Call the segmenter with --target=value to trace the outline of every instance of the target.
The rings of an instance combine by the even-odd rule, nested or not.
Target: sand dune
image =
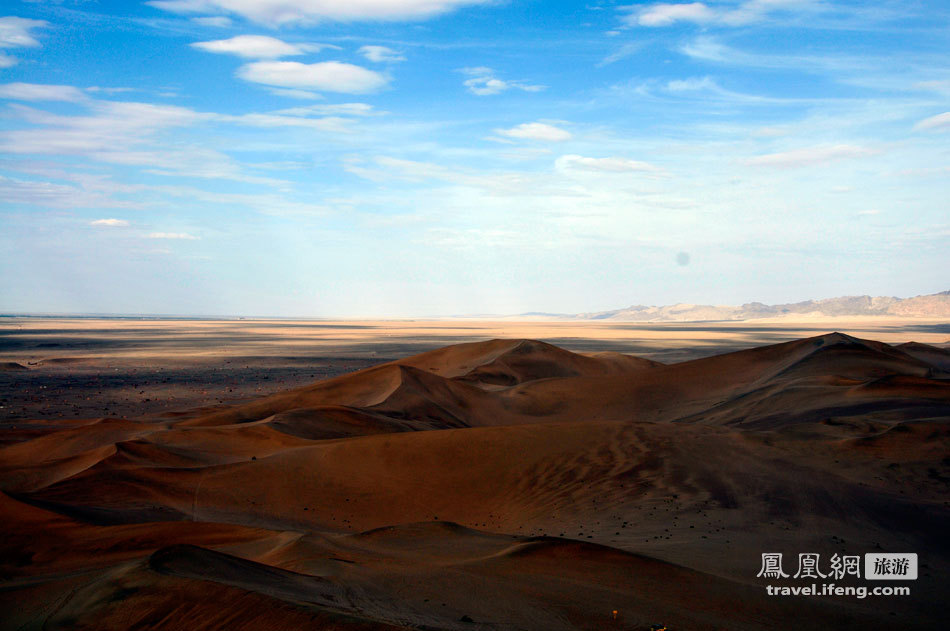
[[[937,367],[943,370],[950,370],[950,353],[947,349],[925,344],[914,342],[909,342],[896,346],[902,351],[924,362]]]
[[[450,346],[233,406],[184,413],[159,420],[109,419],[49,423],[44,431],[8,429],[0,452],[0,509],[4,525],[1,607],[18,606],[0,628],[65,628],[586,629],[645,629],[657,621],[676,629],[890,628],[896,614],[903,628],[926,629],[940,626],[950,553],[944,537],[950,526],[946,480],[950,479],[950,378],[943,349],[917,344],[894,346],[835,333],[668,365],[616,353],[576,354],[543,342],[501,339]],[[774,598],[756,577],[761,553],[776,550],[794,558],[798,552],[857,554],[873,551],[918,551],[926,566],[909,599]]]
[[[886,397],[883,391],[854,388],[870,379],[890,375],[920,378],[939,387],[946,371],[891,346],[835,334],[665,366],[652,362],[618,360],[615,356],[585,357],[539,343],[495,341],[461,345],[394,362],[184,421],[182,425],[194,426],[253,422],[292,412],[297,420],[326,418],[326,406],[344,406],[351,411],[334,409],[334,419],[347,418],[346,424],[367,425],[381,431],[391,418],[393,431],[584,420],[677,421],[701,414],[703,422],[737,422],[736,412],[724,418],[723,411],[737,405],[750,406],[752,401],[803,392],[816,416],[825,408],[859,406],[862,398],[879,411],[904,405],[901,388]],[[802,417],[794,406],[765,404],[773,424]],[[497,388],[499,380],[509,382],[509,387]]]

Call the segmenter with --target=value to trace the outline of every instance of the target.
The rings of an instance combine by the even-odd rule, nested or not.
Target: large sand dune
[[[950,375],[944,349],[922,344],[890,345],[835,333],[670,364],[609,352],[580,354],[538,341],[502,339],[449,346],[231,406],[214,406],[160,418],[41,422],[6,430],[0,454],[0,515],[3,525],[0,629],[170,629],[645,629],[658,621],[676,629],[835,629],[936,629],[943,623],[950,530]],[[759,571],[761,553],[775,551],[793,560],[800,553],[919,552],[923,569],[908,598],[780,598],[767,595]]]

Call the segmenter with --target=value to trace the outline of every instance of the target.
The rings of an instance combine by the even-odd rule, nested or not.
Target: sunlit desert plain
[[[4,629],[497,629],[501,630],[642,629],[937,629],[945,623],[950,515],[950,326],[937,320],[880,318],[712,323],[649,323],[463,320],[382,322],[6,318],[0,320],[0,530],[0,626]],[[795,574],[799,553],[820,554],[825,574],[832,555],[917,552],[921,566],[908,596],[769,596],[766,585],[808,585],[811,578],[759,578],[763,553],[784,553],[786,573]],[[868,585],[848,576],[839,585]]]

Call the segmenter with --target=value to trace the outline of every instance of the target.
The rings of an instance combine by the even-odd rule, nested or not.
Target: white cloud
[[[536,92],[546,89],[541,85],[533,85],[523,81],[511,80],[503,80],[496,77],[493,69],[485,67],[462,68],[462,72],[472,77],[463,82],[471,93],[481,96],[494,95],[510,89],[517,89],[529,92]]]
[[[225,16],[212,16],[208,17],[199,17],[191,18],[191,21],[199,25],[222,28],[230,27],[232,24],[232,20]]]
[[[950,111],[948,111],[925,119],[917,123],[914,127],[914,129],[921,130],[946,130],[950,129]]]
[[[273,192],[262,194],[210,192],[205,190],[189,186],[170,186],[152,187],[157,191],[176,197],[216,204],[225,205],[232,208],[236,206],[244,206],[264,214],[279,216],[324,216],[332,212],[332,207],[306,202],[300,202],[289,199],[280,192]]]
[[[628,17],[627,22],[634,22],[640,25],[654,27],[667,26],[679,21],[690,21],[699,23],[711,21],[716,18],[716,13],[706,5],[698,2],[686,4],[668,4],[662,3],[649,6],[642,9],[635,15]]]
[[[628,24],[652,27],[670,26],[678,22],[690,22],[698,24],[714,23],[732,26],[738,26],[765,20],[771,12],[809,9],[817,4],[816,0],[746,0],[734,8],[711,7],[702,2],[682,3],[659,3],[640,8],[625,7],[634,11],[624,19]]]
[[[463,7],[487,3],[491,0],[350,0],[343,2],[336,0],[151,0],[148,4],[157,8],[177,13],[207,13],[220,12],[236,14],[255,22],[273,25],[297,22],[317,22],[323,20],[347,21],[368,20],[405,20],[424,19]]]
[[[498,94],[506,90],[510,87],[505,81],[489,76],[484,76],[465,80],[464,84],[468,89],[472,93],[480,96],[484,96]]]
[[[58,115],[21,105],[11,105],[10,110],[21,119],[33,125],[29,128],[0,130],[0,152],[21,155],[60,155],[83,156],[94,161],[151,168],[156,173],[181,175],[190,177],[213,178],[274,183],[274,179],[249,177],[228,155],[202,145],[174,143],[170,145],[163,142],[173,130],[203,122],[221,121],[243,123],[238,116],[236,120],[214,114],[197,112],[183,107],[130,102],[98,101],[90,100],[88,106],[90,111],[82,115]]]
[[[717,83],[710,77],[693,77],[681,80],[671,80],[666,85],[667,90],[673,92],[695,91],[708,90],[716,91],[720,89]]]
[[[40,44],[31,33],[32,29],[44,27],[49,24],[44,21],[9,16],[0,18],[0,48],[33,47],[39,47]]]
[[[770,54],[759,51],[749,52],[725,45],[713,37],[700,36],[681,46],[679,50],[684,54],[695,59],[733,65],[766,68],[784,69],[788,68],[799,70],[806,68],[814,72],[851,73],[857,75],[868,75],[895,60],[884,56],[833,54],[829,53],[801,54]],[[905,86],[907,82],[902,82],[901,88]]]
[[[269,61],[271,62],[256,62],[244,65],[238,71],[238,76],[244,80],[283,88],[310,89],[354,94],[374,92],[387,85],[388,79],[380,73],[355,65],[333,61],[310,64],[291,62]]]
[[[76,116],[62,116],[20,105],[10,107],[24,120],[38,126],[34,128],[6,130],[0,133],[0,149],[11,153],[70,154],[117,150],[137,144],[159,131],[192,124],[210,117],[182,107],[129,102],[95,101],[92,114]]]
[[[11,67],[19,61],[16,57],[3,53],[2,49],[26,47],[39,48],[40,44],[30,31],[49,25],[46,21],[22,18],[11,16],[0,17],[0,68],[6,68]]]
[[[76,87],[65,85],[33,84],[29,83],[11,83],[7,84],[0,84],[0,98],[24,101],[54,101],[77,102],[85,100],[87,96]]]
[[[326,104],[311,105],[303,107],[288,108],[274,112],[273,114],[293,116],[309,116],[313,115],[322,116],[369,116],[375,114],[373,106],[366,103],[354,102],[352,103]]]
[[[187,233],[154,232],[147,235],[149,239],[159,239],[182,240],[198,240],[198,237],[192,235]]]
[[[253,113],[236,116],[219,115],[219,120],[238,123],[249,126],[267,128],[290,127],[310,128],[314,130],[341,133],[351,132],[348,125],[352,120],[344,118],[331,116],[320,118],[311,118],[295,116],[287,116],[276,114],[266,114]]]
[[[682,46],[681,52],[690,57],[707,61],[726,62],[748,63],[752,62],[749,55],[732,49],[709,37],[697,37],[696,39]]]
[[[798,167],[822,164],[838,160],[858,158],[874,155],[880,152],[869,148],[852,145],[835,145],[819,146],[757,156],[746,160],[745,164],[752,166],[785,167]]]
[[[84,89],[87,92],[96,93],[115,94],[131,92],[135,92],[135,88],[123,87],[111,87],[91,86]]]
[[[366,45],[359,48],[357,52],[370,61],[377,63],[388,63],[404,61],[407,59],[398,52],[385,46],[371,45]]]
[[[495,133],[506,137],[526,140],[555,141],[566,141],[572,137],[571,133],[563,129],[548,124],[537,122],[532,123],[526,123],[507,129],[496,129]]]
[[[18,156],[31,155],[81,156],[93,161],[140,167],[157,174],[200,178],[223,179],[283,187],[287,182],[248,174],[237,161],[227,154],[202,144],[182,142],[174,136],[177,129],[202,124],[228,124],[264,128],[299,128],[330,133],[349,133],[353,119],[345,116],[366,115],[371,108],[365,104],[343,104],[320,111],[303,108],[294,113],[278,112],[233,115],[199,112],[183,107],[132,102],[104,101],[88,98],[81,103],[88,111],[77,115],[60,115],[18,104],[11,104],[8,112],[31,127],[0,129],[0,152]]]
[[[622,173],[641,172],[655,174],[665,173],[663,169],[649,163],[618,157],[594,158],[571,154],[560,156],[555,162],[556,168],[560,170],[579,170],[609,173]]]
[[[768,14],[772,12],[798,10],[808,10],[819,5],[818,0],[747,0],[731,11],[722,11],[720,20],[727,25],[738,26],[757,22],[768,18]]]
[[[913,87],[920,89],[930,90],[938,92],[950,92],[950,79],[944,80],[935,80],[923,81],[915,83]]]
[[[731,91],[724,88],[709,76],[670,80],[661,84],[654,80],[648,80],[636,85],[629,85],[620,84],[615,87],[618,91],[626,91],[631,90],[639,96],[656,96],[661,92],[665,95],[684,99],[693,100],[700,96],[706,102],[745,103],[780,103],[801,102],[803,99],[770,97]]]
[[[318,93],[312,91],[306,90],[283,88],[272,88],[268,91],[274,95],[301,100],[322,100],[324,97]]]
[[[375,156],[370,162],[358,156],[351,156],[343,161],[344,169],[363,178],[376,182],[399,180],[410,182],[438,181],[448,184],[448,188],[458,191],[467,190],[463,195],[470,199],[473,190],[486,198],[521,198],[550,199],[583,195],[573,183],[565,184],[563,176],[552,178],[550,174],[499,171],[487,172],[455,167],[444,163],[424,162],[386,156]]]
[[[106,218],[104,219],[97,219],[89,223],[93,226],[114,227],[126,227],[130,225],[129,221],[121,219],[111,218]]]
[[[0,176],[0,200],[6,204],[18,204],[67,209],[84,208],[129,208],[140,207],[140,204],[114,199],[110,196],[107,187],[98,187],[94,184],[81,182],[76,186],[46,181],[30,180],[21,180]],[[19,162],[5,168],[23,171]]]
[[[602,67],[611,64],[628,57],[632,56],[644,48],[645,42],[630,42],[622,45],[618,50],[604,58],[598,65],[598,67]],[[614,33],[619,34],[619,32]]]
[[[379,165],[391,171],[400,173],[403,177],[414,179],[424,179],[433,178],[451,181],[465,181],[467,177],[443,165],[409,160],[384,156],[377,156],[374,161]]]
[[[232,54],[245,58],[258,59],[276,59],[281,57],[301,55],[310,52],[317,52],[329,45],[311,44],[292,44],[273,37],[257,35],[242,35],[227,39],[191,43],[192,47],[209,52],[215,53]]]
[[[417,181],[428,179],[438,179],[450,181],[460,181],[467,177],[443,165],[384,156],[377,156],[371,159],[371,164],[361,157],[351,156],[343,160],[343,168],[347,171],[368,180],[379,182],[395,178],[404,180]]]

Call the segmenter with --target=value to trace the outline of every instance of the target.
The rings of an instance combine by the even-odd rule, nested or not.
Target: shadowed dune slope
[[[950,371],[950,350],[926,344],[922,344],[917,342],[910,342],[901,344],[896,347],[907,354],[929,364],[937,367],[945,371]]]

